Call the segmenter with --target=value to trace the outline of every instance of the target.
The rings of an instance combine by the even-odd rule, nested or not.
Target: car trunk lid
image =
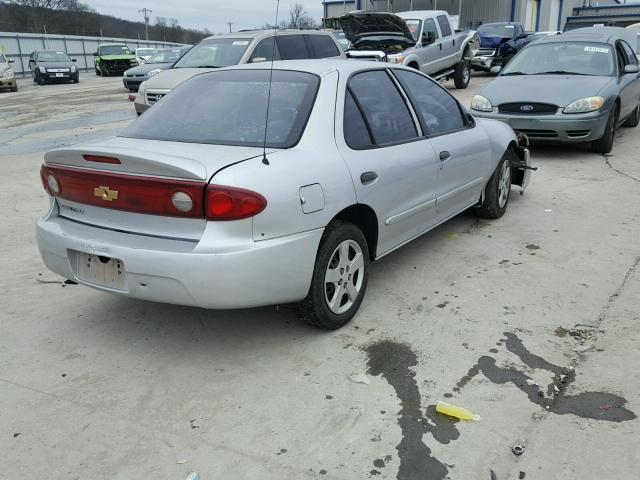
[[[191,240],[199,240],[206,225],[204,214],[205,191],[210,178],[219,170],[262,154],[262,148],[179,143],[116,137],[103,142],[54,150],[46,154],[42,172],[44,185],[56,198],[60,216],[82,223],[124,232]],[[60,189],[55,193],[47,183],[51,174]],[[185,212],[177,208],[185,206],[184,201],[190,201],[191,209]]]

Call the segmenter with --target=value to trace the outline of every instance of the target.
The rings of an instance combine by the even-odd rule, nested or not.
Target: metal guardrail
[[[47,35],[28,33],[0,32],[0,52],[4,53],[6,57],[15,60],[13,67],[15,73],[24,77],[31,75],[28,66],[29,57],[34,50],[47,50],[64,51],[73,59],[77,60],[76,65],[79,70],[87,71],[94,69],[94,61],[93,54],[100,43],[123,42],[127,44],[132,51],[138,48],[161,48],[179,46],[184,45],[176,43],[107,37],[76,36],[62,35]]]

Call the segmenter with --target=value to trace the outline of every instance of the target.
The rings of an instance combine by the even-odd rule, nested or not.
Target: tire
[[[16,84],[15,86],[11,87],[10,90],[12,92],[17,92],[18,90],[18,88]]]
[[[484,199],[481,205],[475,209],[475,214],[481,218],[494,219],[502,217],[507,209],[509,201],[511,188],[512,172],[510,160],[518,160],[517,155],[513,150],[508,149],[498,164],[485,189]]]
[[[73,82],[74,84],[78,84],[79,82],[79,74],[78,74],[74,77]]]
[[[38,85],[42,86],[46,84],[46,82],[43,77],[41,77],[37,72],[33,75],[35,75],[35,81]]]
[[[471,76],[471,70],[467,61],[463,60],[457,64],[456,64],[454,72],[454,84],[457,89],[466,89],[469,84]]]
[[[420,69],[417,63],[413,63],[413,62],[411,63],[407,66],[416,70],[420,70]]]
[[[369,258],[367,241],[360,229],[351,223],[335,221],[328,226],[323,235],[317,255],[310,289],[306,298],[298,304],[296,310],[300,319],[316,327],[331,330],[339,329],[351,320],[361,305],[366,289],[368,281]],[[351,285],[351,289],[347,290],[346,285]]]
[[[606,154],[610,153],[613,147],[618,119],[618,106],[615,104],[610,114],[604,134],[601,138],[592,142],[591,148],[593,152],[601,154]]]
[[[634,111],[625,121],[622,125],[623,127],[632,128],[637,127],[640,122],[640,104],[639,104]]]

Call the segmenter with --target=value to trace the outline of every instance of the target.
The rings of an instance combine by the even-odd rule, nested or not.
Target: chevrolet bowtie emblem
[[[112,190],[106,186],[101,186],[94,189],[94,196],[110,202],[118,199],[118,191]]]

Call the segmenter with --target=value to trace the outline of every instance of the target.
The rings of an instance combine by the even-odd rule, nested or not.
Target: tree
[[[288,28],[313,29],[317,27],[315,20],[307,13],[303,5],[299,3],[294,3],[290,8],[289,13],[289,17]]]

